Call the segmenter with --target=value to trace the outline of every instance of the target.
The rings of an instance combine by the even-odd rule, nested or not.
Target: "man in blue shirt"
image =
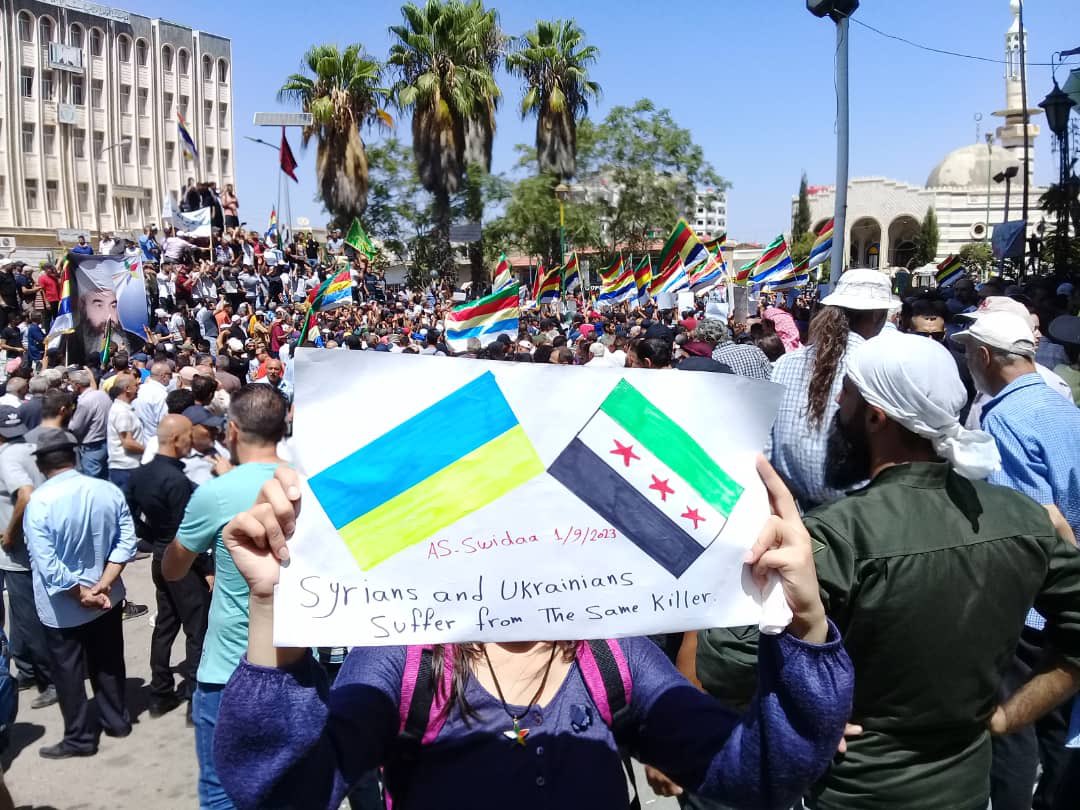
[[[160,247],[156,240],[157,227],[153,225],[148,225],[144,227],[144,232],[139,238],[139,244],[141,255],[143,261],[157,264],[160,260],[161,254]]]
[[[87,243],[85,238],[83,235],[79,235],[77,245],[73,246],[70,252],[81,255],[93,255],[93,248]]]
[[[966,348],[966,360],[977,390],[991,398],[982,407],[981,426],[996,440],[1003,466],[987,480],[1026,494],[1047,509],[1058,535],[1075,544],[1080,526],[1080,410],[1047,385],[1035,368],[1036,341],[1030,323],[1012,312],[989,312],[977,314],[971,327],[952,338]],[[1034,807],[1049,806],[1071,755],[1063,748],[1070,703],[1064,704],[1041,721],[1013,734],[995,738],[991,780],[994,810],[1032,807],[1032,791],[1041,760],[1042,770]],[[1045,619],[1032,609],[1028,615],[1016,654],[1003,680],[1004,692],[1015,689],[1043,664],[1047,646]]]
[[[223,689],[247,649],[249,588],[222,542],[222,529],[234,516],[251,508],[263,484],[272,477],[280,460],[275,450],[285,431],[286,409],[285,399],[267,384],[247,384],[232,396],[225,439],[235,468],[197,487],[186,507],[177,535],[167,547],[160,570],[165,579],[174,582],[183,578],[199,556],[214,548],[215,577],[208,622],[192,705],[192,715],[195,725],[196,750],[200,773],[198,788],[200,807],[219,809],[233,806],[221,785],[213,761],[213,736]]]
[[[101,731],[113,737],[128,736],[132,727],[125,700],[126,675],[122,628],[122,604],[125,592],[120,573],[137,552],[133,522],[121,490],[108,483],[76,472],[76,444],[67,432],[54,428],[42,432],[34,454],[39,471],[47,480],[31,494],[24,516],[24,536],[32,563],[35,603],[46,634],[52,665],[52,674],[64,722],[64,740],[39,750],[41,757],[56,759],[96,754]],[[85,695],[84,678],[89,675],[98,710],[92,710]]]
[[[33,365],[35,369],[39,366],[44,357],[46,333],[42,327],[42,316],[40,312],[34,312],[31,316],[31,322],[27,330],[26,336],[27,342],[27,355],[29,360]]]

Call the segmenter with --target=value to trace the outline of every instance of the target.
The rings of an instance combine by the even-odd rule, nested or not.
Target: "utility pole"
[[[806,0],[807,9],[817,17],[829,16],[836,25],[836,61],[835,80],[837,96],[837,157],[833,240],[830,264],[830,287],[844,271],[849,158],[849,18],[859,7],[859,0]]]

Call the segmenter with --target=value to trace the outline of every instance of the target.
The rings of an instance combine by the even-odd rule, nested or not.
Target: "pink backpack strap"
[[[605,723],[615,731],[620,719],[626,716],[632,700],[632,675],[624,652],[618,641],[613,639],[605,639],[583,642],[578,645],[577,660],[584,682]]]
[[[434,741],[447,719],[454,669],[454,645],[443,645],[442,671],[440,683],[436,686],[434,682],[434,645],[423,645],[407,647],[399,704],[399,737],[402,741],[425,746]]]

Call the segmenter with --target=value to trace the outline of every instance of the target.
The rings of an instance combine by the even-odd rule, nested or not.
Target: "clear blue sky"
[[[729,234],[741,240],[767,241],[789,225],[789,201],[804,169],[812,184],[832,184],[835,168],[833,60],[835,41],[833,25],[810,16],[801,0],[703,0],[674,4],[648,0],[529,0],[504,0],[495,4],[506,32],[516,35],[531,26],[540,10],[546,18],[575,17],[602,53],[594,75],[603,87],[603,98],[591,113],[599,118],[612,106],[647,97],[670,109],[682,126],[689,128],[718,172],[733,184],[729,197]],[[926,53],[853,25],[851,38],[852,176],[886,176],[922,185],[936,163],[952,149],[975,142],[975,113],[983,114],[982,131],[997,124],[990,114],[1004,106],[1004,66]],[[400,4],[386,0],[325,0],[321,3],[192,0],[168,7],[178,22],[232,38],[237,183],[242,219],[263,229],[277,193],[276,156],[268,149],[241,139],[244,134],[276,139],[274,130],[257,130],[251,122],[254,111],[279,109],[274,92],[311,44],[360,42],[372,53],[384,58],[390,43],[387,27],[400,21]],[[1008,0],[864,0],[856,16],[882,30],[932,46],[1002,59],[1005,33],[1011,21]],[[1025,6],[1030,62],[1049,62],[1051,52],[1080,46],[1080,4],[1073,0],[1028,0]],[[520,88],[516,79],[500,76],[505,101],[498,120],[493,171],[502,173],[512,168],[514,144],[533,141],[534,124],[519,117]],[[314,147],[303,153],[292,130],[301,183],[292,189],[292,217],[308,216],[314,224],[324,221],[321,205],[315,201]],[[1036,152],[1036,180],[1051,182],[1057,173],[1045,126]],[[1029,68],[1029,102],[1033,107],[1051,88],[1049,67]],[[161,14],[161,2],[122,0],[119,5],[150,16]],[[399,136],[409,140],[408,120],[399,121]]]

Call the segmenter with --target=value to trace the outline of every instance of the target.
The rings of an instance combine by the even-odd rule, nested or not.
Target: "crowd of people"
[[[59,704],[65,734],[39,751],[50,759],[95,755],[101,737],[133,733],[125,698],[124,621],[153,618],[149,716],[186,708],[199,767],[198,799],[202,808],[382,806],[384,790],[403,808],[447,806],[447,796],[470,796],[469,807],[628,807],[621,752],[646,762],[652,788],[691,807],[940,808],[1065,810],[1080,796],[1080,759],[1068,745],[1080,736],[1072,708],[1080,677],[1080,321],[1080,291],[1068,279],[961,281],[946,290],[901,292],[878,270],[849,270],[827,295],[763,296],[745,316],[706,300],[683,312],[642,305],[598,306],[593,292],[576,295],[571,316],[548,306],[522,311],[519,334],[453,351],[444,336],[452,288],[394,289],[332,230],[323,246],[301,238],[277,250],[240,226],[234,204],[209,243],[147,228],[139,241],[99,246],[99,252],[129,252],[142,258],[152,316],[146,335],[118,338],[103,367],[94,351],[77,366],[44,339],[60,298],[56,268],[0,267],[0,349],[6,380],[0,402],[0,563],[8,596],[7,630],[19,689],[33,691],[32,710]],[[272,646],[272,593],[299,507],[298,481],[287,465],[294,394],[294,358],[302,332],[306,346],[516,362],[722,373],[784,385],[781,405],[760,470],[774,513],[747,558],[757,577],[778,571],[795,620],[784,635],[759,637],[755,628],[725,628],[614,644],[634,687],[623,712],[589,724],[580,712],[596,700],[576,671],[578,642],[437,646],[428,653],[426,677],[454,672],[437,734],[411,739],[401,689],[411,653],[403,649],[285,649]],[[317,313],[307,329],[309,293],[344,265],[355,279],[352,304]],[[150,607],[126,601],[122,569],[144,557],[157,599]],[[511,746],[500,729],[536,708],[552,721]],[[181,632],[186,642],[177,684],[170,653]]]

